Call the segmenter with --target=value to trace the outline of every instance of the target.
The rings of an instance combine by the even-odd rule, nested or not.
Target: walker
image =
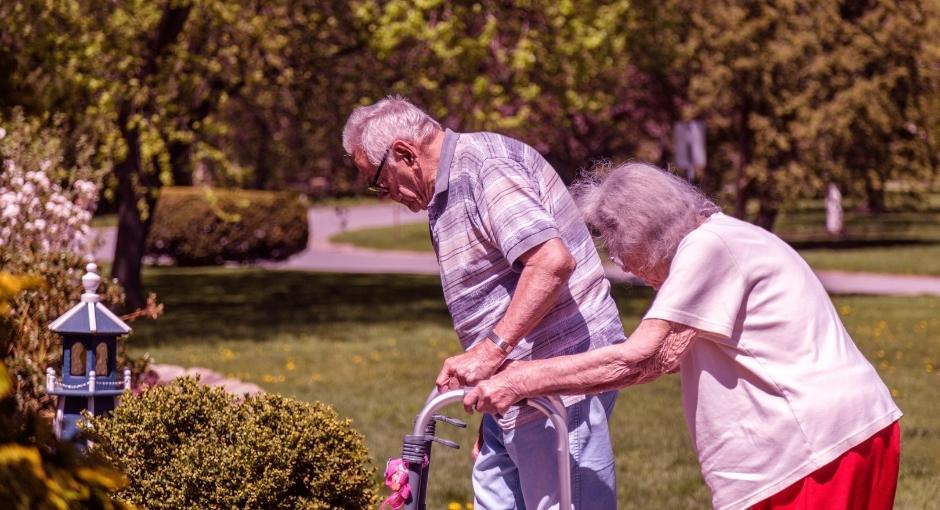
[[[436,423],[440,422],[461,428],[466,428],[466,424],[459,420],[433,413],[445,406],[462,401],[469,389],[464,388],[438,394],[436,390],[431,392],[424,407],[416,417],[412,434],[404,436],[401,459],[390,460],[389,465],[386,470],[386,484],[396,492],[382,505],[395,506],[388,502],[396,496],[402,497],[398,503],[405,510],[427,510],[426,500],[431,454],[431,443],[435,442],[454,449],[459,449],[459,445],[452,441],[435,436]],[[565,407],[557,396],[532,398],[521,401],[518,405],[527,405],[536,409],[548,417],[556,430],[560,509],[572,510],[567,417]]]

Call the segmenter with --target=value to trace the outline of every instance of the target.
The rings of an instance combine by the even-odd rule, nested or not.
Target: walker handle
[[[559,493],[560,509],[565,510],[571,510],[571,472],[570,468],[568,434],[566,409],[558,396],[540,396],[522,400],[519,404],[533,407],[548,417],[556,432],[556,449],[558,461]],[[451,404],[461,402],[469,390],[462,388],[442,393],[438,393],[436,389],[431,392],[425,406],[417,416],[415,422],[412,436],[423,436],[428,425],[434,417],[434,413],[439,409]],[[426,495],[422,492],[419,496],[422,501]]]

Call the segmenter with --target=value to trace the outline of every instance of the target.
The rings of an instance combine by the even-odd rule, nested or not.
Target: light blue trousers
[[[503,431],[490,414],[483,417],[484,444],[473,468],[474,510],[546,510],[559,508],[559,498],[554,426],[546,419],[539,419],[525,423],[510,431]],[[614,458],[609,435],[608,421],[618,394],[613,392],[589,396],[584,400],[567,408],[572,488],[572,502],[576,510],[615,510],[617,501]]]

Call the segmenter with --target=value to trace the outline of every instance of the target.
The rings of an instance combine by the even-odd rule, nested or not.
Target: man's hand
[[[514,404],[521,400],[522,396],[511,381],[511,377],[507,377],[508,374],[500,374],[490,379],[482,381],[465,396],[463,403],[466,411],[471,414],[474,410],[492,414],[503,414]]]
[[[492,375],[504,361],[505,355],[493,342],[485,339],[462,354],[446,359],[436,380],[437,390],[442,392],[467,386],[473,386]]]

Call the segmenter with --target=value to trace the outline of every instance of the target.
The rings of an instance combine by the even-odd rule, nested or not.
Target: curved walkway
[[[313,207],[307,212],[311,233],[306,250],[282,262],[266,262],[258,265],[269,269],[300,270],[358,273],[389,273],[438,274],[438,267],[434,253],[421,252],[372,250],[330,243],[329,238],[341,231],[413,223],[427,222],[427,212],[412,213],[403,206],[392,202],[373,205],[347,208],[327,207]],[[818,276],[828,292],[835,294],[919,295],[940,295],[940,277],[861,273],[838,271],[817,271]],[[111,260],[114,248],[114,228],[98,230],[103,243],[95,256],[100,260]],[[614,266],[605,263],[606,274],[612,281],[642,284],[638,279]]]

